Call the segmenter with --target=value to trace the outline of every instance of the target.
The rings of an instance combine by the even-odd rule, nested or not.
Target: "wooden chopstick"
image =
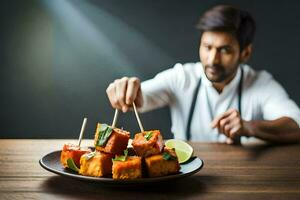
[[[112,124],[112,128],[115,128],[118,117],[119,111],[118,113],[118,109],[115,109],[115,112]]]
[[[87,118],[84,118],[81,129],[78,141],[78,147],[80,147],[84,132],[85,132],[85,130],[87,122]]]
[[[137,111],[135,103],[133,101],[133,106],[136,117],[140,128],[141,132],[144,132],[144,130],[143,126],[139,117],[139,115]]]

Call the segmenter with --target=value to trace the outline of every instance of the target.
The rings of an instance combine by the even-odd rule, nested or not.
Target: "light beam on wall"
[[[94,65],[98,65],[99,69],[113,71],[120,76],[129,75],[134,75],[142,77],[141,70],[138,70],[138,66],[126,56],[129,52],[125,52],[119,46],[126,45],[135,52],[140,50],[141,54],[136,56],[145,56],[145,62],[152,57],[159,58],[166,60],[171,60],[167,54],[157,46],[132,27],[125,23],[119,18],[85,1],[51,0],[44,0],[45,4],[53,17],[56,24],[55,28],[58,29],[59,33],[65,36],[59,40],[54,48],[57,56],[61,56],[65,67],[71,70],[76,70],[76,66],[80,68],[76,62],[84,60],[90,60],[87,62],[93,62]]]

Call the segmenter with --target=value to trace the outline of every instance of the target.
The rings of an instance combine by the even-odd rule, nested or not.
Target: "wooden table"
[[[149,199],[155,200],[162,199],[245,199],[300,199],[300,145],[295,145],[273,146],[263,144],[249,145],[240,147],[223,144],[192,143],[196,155],[204,160],[205,164],[203,169],[193,176],[177,181],[170,183],[166,183],[153,186],[121,188],[111,187],[104,186],[100,184],[80,181],[56,175],[45,170],[39,165],[38,161],[43,155],[52,151],[60,149],[65,142],[76,142],[72,140],[20,140],[0,140],[0,199],[56,199],[140,199],[144,200]],[[93,141],[87,140],[84,145],[91,145]]]

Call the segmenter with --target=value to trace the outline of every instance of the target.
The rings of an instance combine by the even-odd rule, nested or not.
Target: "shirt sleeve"
[[[260,91],[257,95],[261,102],[261,106],[263,117],[266,120],[273,120],[277,119],[281,117],[288,117],[293,119],[298,125],[300,128],[300,112],[299,108],[295,102],[291,99],[289,97],[287,93],[284,89],[271,75],[264,71],[262,73],[263,81],[260,81],[259,85]]]
[[[138,109],[140,112],[144,112],[148,111],[165,106],[170,105],[174,100],[175,102],[175,94],[178,88],[185,81],[184,78],[184,70],[182,64],[177,63],[173,68],[171,68],[159,73],[153,78],[149,80],[142,82],[141,87],[144,102],[142,107]]]

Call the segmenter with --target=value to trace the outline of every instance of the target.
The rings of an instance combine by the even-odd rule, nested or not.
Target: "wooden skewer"
[[[115,112],[112,125],[112,128],[115,128],[118,117],[118,112],[119,114],[118,109],[115,109]]]
[[[144,132],[144,129],[138,114],[135,103],[133,101],[133,106],[136,117],[140,128],[141,132]]]
[[[78,145],[80,148],[82,138],[86,127],[87,119],[88,118],[84,118],[80,133],[78,141]]]

